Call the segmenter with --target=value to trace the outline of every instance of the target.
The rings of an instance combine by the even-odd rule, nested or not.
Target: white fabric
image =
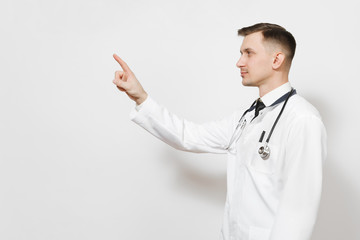
[[[268,93],[261,98],[262,102],[266,105],[264,106],[269,106],[275,102],[278,98],[290,91],[291,91],[291,86],[289,82],[287,82],[272,91]]]
[[[138,105],[137,103],[135,107],[136,111],[139,111],[143,105],[144,102]]]
[[[133,121],[161,140],[178,149],[193,152],[224,153],[228,154],[227,181],[228,186],[223,225],[219,239],[229,240],[309,240],[315,223],[320,200],[322,184],[322,169],[326,155],[326,132],[318,111],[302,97],[297,94],[290,98],[270,140],[269,145],[271,153],[269,159],[263,160],[258,153],[258,149],[265,141],[276,118],[282,106],[283,102],[274,106],[268,107],[291,88],[289,84],[285,84],[266,95],[262,99],[267,107],[262,110],[257,118],[251,121],[254,115],[254,110],[245,115],[246,125],[238,131],[236,140],[230,147],[228,146],[243,112],[236,111],[230,116],[219,121],[215,121],[203,124],[198,124],[179,118],[157,103],[149,96],[140,107],[139,112],[135,109],[131,112],[130,116]],[[262,131],[267,131],[262,143],[258,143]]]

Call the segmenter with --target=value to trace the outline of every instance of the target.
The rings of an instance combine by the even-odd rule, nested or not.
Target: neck
[[[258,86],[259,90],[259,94],[260,98],[262,97],[273,90],[282,85],[288,82],[288,77],[287,75],[280,78],[269,79],[263,84]]]

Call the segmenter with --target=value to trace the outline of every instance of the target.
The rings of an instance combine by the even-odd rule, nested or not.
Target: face
[[[240,50],[241,56],[239,60],[236,65],[241,70],[242,84],[245,86],[254,86],[258,87],[262,85],[267,83],[273,72],[272,67],[273,57],[271,53],[264,44],[263,40],[263,36],[261,32],[256,32],[245,36]]]

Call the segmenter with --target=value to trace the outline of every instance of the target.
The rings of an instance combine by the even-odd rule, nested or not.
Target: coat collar
[[[282,85],[278,87],[266,94],[261,98],[260,98],[263,103],[264,103],[266,107],[271,106],[271,105],[285,94],[291,91],[291,86],[289,82],[287,82]]]

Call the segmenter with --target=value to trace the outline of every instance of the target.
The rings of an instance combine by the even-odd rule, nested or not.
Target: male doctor
[[[279,25],[263,23],[239,29],[237,34],[244,37],[240,50],[241,56],[236,65],[240,70],[243,85],[259,87],[259,97],[246,112],[235,111],[232,115],[221,120],[202,124],[198,124],[179,118],[157,103],[147,94],[127,64],[115,54],[113,56],[120,65],[123,71],[116,71],[113,83],[137,103],[131,114],[132,120],[158,138],[177,149],[194,152],[223,153],[228,154],[227,181],[228,185],[223,224],[220,239],[229,240],[310,240],[316,219],[321,195],[322,181],[322,169],[326,154],[326,132],[318,111],[292,88],[288,80],[289,71],[296,47],[296,43],[293,35]]]

